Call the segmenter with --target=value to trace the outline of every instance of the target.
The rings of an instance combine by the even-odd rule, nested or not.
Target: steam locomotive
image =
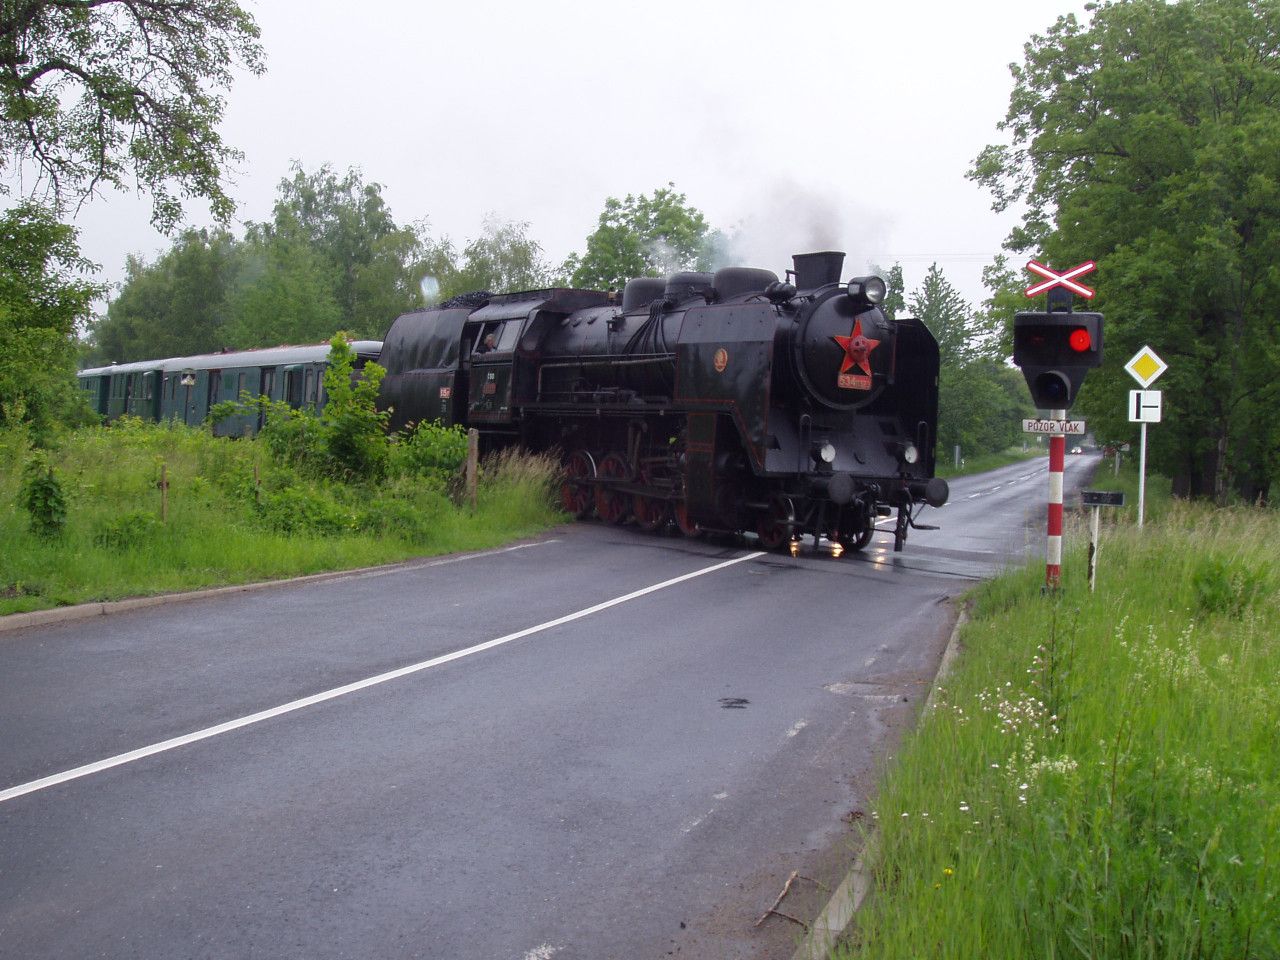
[[[843,252],[797,254],[785,281],[769,270],[741,267],[628,281],[620,296],[571,288],[466,297],[397,318],[386,335],[379,362],[386,370],[380,401],[396,427],[430,419],[477,428],[487,449],[515,443],[536,451],[559,450],[564,463],[562,502],[569,513],[658,530],[672,523],[688,536],[707,531],[753,531],[770,550],[812,535],[857,551],[870,543],[878,518],[896,515],[895,549],[901,550],[919,504],[945,504],[948,484],[934,475],[939,355],[936,340],[917,319],[890,320],[880,308],[887,289],[878,276],[841,282]]]

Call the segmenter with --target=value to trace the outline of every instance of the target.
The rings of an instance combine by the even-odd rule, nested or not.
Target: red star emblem
[[[845,373],[855,366],[859,367],[867,376],[873,375],[869,362],[869,355],[882,341],[870,339],[863,335],[860,318],[855,321],[851,335],[847,337],[835,336],[831,338],[839,344],[844,351],[840,373]]]

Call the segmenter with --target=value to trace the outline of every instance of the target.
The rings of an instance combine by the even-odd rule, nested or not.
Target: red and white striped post
[[[1046,588],[1056,590],[1060,585],[1063,531],[1063,478],[1065,462],[1065,434],[1057,431],[1049,437],[1049,493],[1047,527],[1046,568]],[[1059,421],[1066,420],[1066,409],[1050,411],[1051,418]]]

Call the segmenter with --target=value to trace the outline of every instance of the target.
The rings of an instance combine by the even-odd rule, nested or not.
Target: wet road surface
[[[944,529],[915,532],[902,555],[883,534],[862,557],[760,555],[749,545],[653,537],[601,525],[575,524],[519,547],[244,595],[202,600],[0,635],[0,955],[19,957],[410,957],[453,958],[762,957],[788,954],[799,928],[775,917],[755,927],[793,869],[826,885],[798,883],[784,910],[811,916],[847,867],[877,767],[926,694],[954,615],[947,600],[1044,539],[1026,524],[1043,516],[1044,460],[952,483],[952,503],[920,518]],[[1068,489],[1091,458],[1071,458]]]

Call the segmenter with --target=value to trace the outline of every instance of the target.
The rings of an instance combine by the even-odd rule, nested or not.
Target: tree
[[[994,355],[993,343],[994,337],[983,317],[975,314],[971,306],[945,277],[940,267],[935,263],[930,266],[922,285],[911,293],[908,303],[911,313],[926,324],[938,342],[942,366],[964,364],[981,357],[990,357]]]
[[[1017,370],[989,358],[982,358],[965,364],[942,366],[939,387],[938,458],[940,463],[949,459],[957,444],[965,457],[1002,451],[1018,443],[1022,437],[1020,420],[1032,412],[1023,378]]]
[[[870,271],[872,275],[879,276],[886,281],[887,292],[881,308],[890,320],[904,314],[905,308],[905,285],[901,263],[895,263],[892,267],[886,269],[873,264]]]
[[[252,229],[240,249],[237,276],[227,294],[226,309],[230,319],[226,327],[226,343],[238,349],[272,346],[290,343],[315,343],[329,338],[341,327],[342,317],[333,293],[333,279],[324,258],[308,243],[298,238],[275,236],[266,238],[260,230]]]
[[[152,220],[161,230],[171,229],[181,217],[183,195],[207,198],[216,217],[225,222],[235,206],[222,187],[223,168],[240,155],[223,142],[217,130],[226,103],[218,92],[230,86],[233,66],[259,73],[264,69],[258,28],[252,17],[231,0],[11,0],[0,5],[0,145],[5,163],[33,173],[37,186],[47,190],[56,211],[68,200],[84,201],[107,185],[123,189],[132,180],[152,195]]]
[[[655,277],[679,270],[708,270],[712,268],[715,251],[722,240],[719,233],[710,229],[702,213],[688,204],[685,194],[676,192],[674,182],[655,190],[652,196],[628,194],[622,202],[612,197],[607,198],[596,229],[588,238],[583,255],[571,254],[563,268],[574,286],[599,289],[620,288],[631,278],[646,276]]]
[[[417,229],[396,225],[377,183],[365,183],[361,172],[353,167],[341,178],[327,164],[311,175],[295,165],[293,178],[281,180],[272,223],[257,225],[265,242],[306,243],[321,258],[331,285],[331,294],[339,309],[341,326],[357,336],[380,336],[395,316],[420,304],[419,275],[413,268],[423,255],[423,245]]]
[[[541,245],[530,237],[528,222],[504,221],[491,214],[485,218],[481,235],[469,241],[460,255],[447,237],[437,241],[424,238],[422,257],[415,272],[434,283],[432,301],[439,302],[464,293],[483,291],[502,293],[545,288],[566,282],[553,276],[551,269],[543,257]]]
[[[180,234],[171,248],[150,264],[133,255],[126,260],[126,278],[117,297],[109,304],[106,316],[91,326],[91,362],[106,363],[205,353],[231,345],[228,330],[231,320],[227,296],[244,268],[240,243],[224,228],[205,230],[188,229]]]
[[[485,219],[481,235],[466,245],[456,280],[457,292],[486,289],[496,292],[509,292],[543,288],[552,282],[550,269],[543,258],[540,244],[528,236],[529,224],[525,222],[504,222],[491,215]]]
[[[419,285],[426,245],[417,228],[397,226],[377,184],[366,184],[356,169],[339,178],[326,166],[313,175],[296,168],[292,177],[281,182],[273,221],[247,224],[243,241],[223,229],[183,231],[171,248],[150,264],[131,256],[125,281],[107,316],[93,328],[93,356],[105,362],[200,353],[225,347],[245,348],[325,340],[344,327],[357,336],[380,337],[395,316],[422,303]]]
[[[1011,358],[1013,351],[1013,323],[1017,312],[1032,309],[1025,295],[1026,282],[1011,268],[1007,255],[1001,254],[995,257],[994,262],[982,269],[983,284],[991,294],[982,304],[982,323],[994,339],[991,347],[993,355],[1003,358]]]
[[[92,300],[103,292],[101,286],[77,277],[95,267],[80,255],[74,229],[58,222],[48,209],[29,202],[0,216],[0,341],[5,347],[0,353],[0,424],[29,426],[39,442],[55,421],[75,406],[75,330],[87,318]]]
[[[1173,474],[1178,492],[1224,499],[1233,490],[1250,498],[1267,493],[1276,475],[1280,437],[1271,412],[1280,396],[1280,316],[1274,308],[1280,289],[1280,138],[1280,7],[1251,0],[1135,0],[1098,6],[1087,25],[1068,15],[1026,45],[1024,63],[1013,68],[1014,87],[1002,129],[1011,142],[985,148],[969,175],[992,191],[996,210],[1024,203],[1026,213],[1005,244],[1013,251],[1036,250],[1051,263],[1070,264],[1091,258],[1099,263],[1097,307],[1107,313],[1107,364],[1087,380],[1079,406],[1102,435],[1118,439],[1131,435],[1124,414],[1124,391],[1131,386],[1119,363],[1147,343],[1171,364],[1164,380],[1166,415],[1149,452],[1154,465]]]
[[[999,341],[987,316],[977,314],[945,277],[938,265],[932,264],[922,283],[908,298],[910,312],[925,323],[938,341],[941,366],[939,390],[938,457],[947,458],[957,444],[967,456],[1004,450],[1017,441],[1020,415],[1030,409],[1019,373],[1004,366],[998,348]]]

